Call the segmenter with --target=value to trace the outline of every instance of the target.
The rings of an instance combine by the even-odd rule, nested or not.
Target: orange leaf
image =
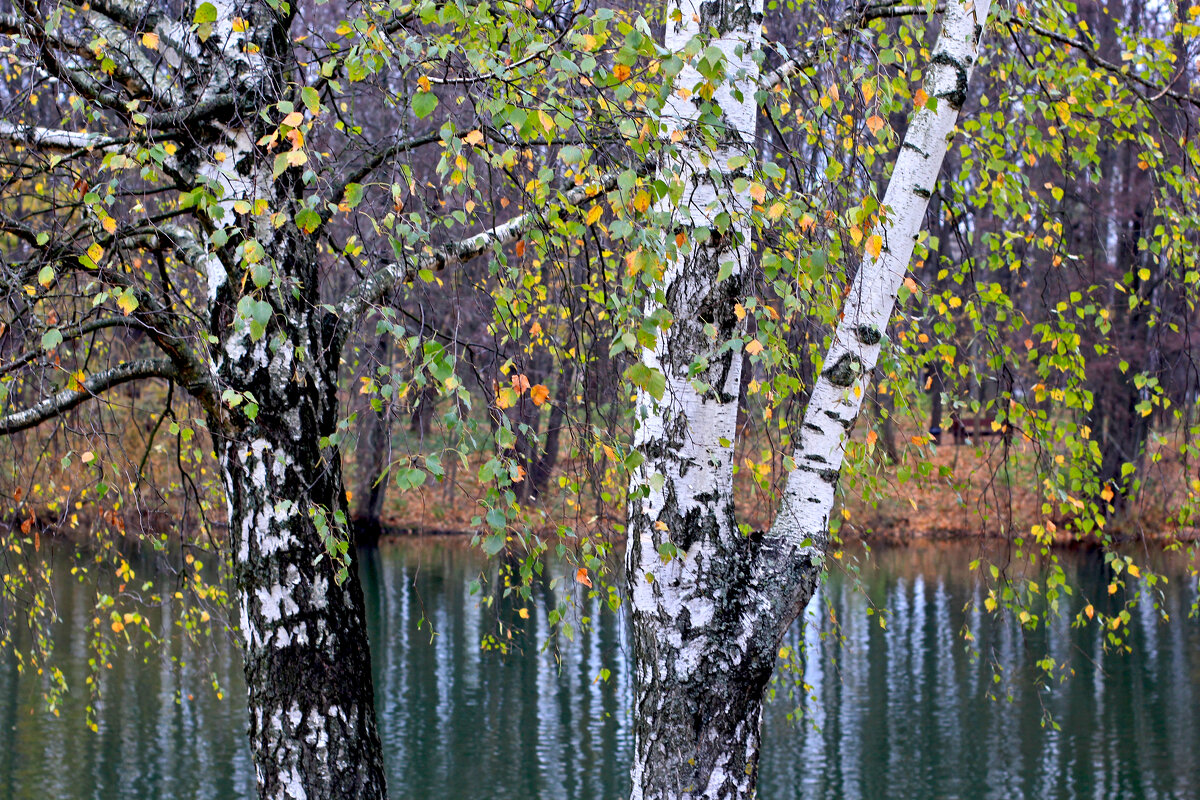
[[[929,97],[924,89],[918,89],[913,98],[916,106],[921,107],[925,106]]]
[[[530,382],[527,376],[523,374],[518,374],[512,378],[512,386],[518,395],[523,393],[530,388]]]
[[[613,68],[613,75],[616,80],[620,82],[627,80],[630,76],[631,72],[629,66],[618,64]]]
[[[758,339],[753,339],[745,345],[745,349],[748,354],[753,355],[760,353],[764,348],[763,344]]]
[[[588,569],[581,567],[577,570],[575,578],[577,582],[591,588],[593,585],[588,574]]]
[[[749,189],[750,194],[756,203],[761,203],[765,200],[766,192],[766,188],[764,185],[757,183],[751,183]]]
[[[871,115],[866,121],[866,125],[872,134],[877,134],[884,127],[885,123],[883,119],[876,115]]]
[[[535,405],[540,406],[546,402],[549,396],[549,389],[544,385],[538,384],[531,387],[530,392],[530,396]]]
[[[515,246],[515,253],[518,258],[523,258],[525,254],[526,249],[526,245],[524,240],[519,240]]]
[[[867,432],[866,440],[869,446],[874,446],[878,439],[878,435],[875,430],[871,430]]]
[[[478,130],[473,130],[464,137],[464,141],[468,144],[474,146],[480,144],[483,140],[483,134]]]

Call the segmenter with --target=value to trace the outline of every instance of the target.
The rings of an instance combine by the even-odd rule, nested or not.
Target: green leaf
[[[501,533],[497,533],[489,536],[484,539],[481,547],[488,556],[494,556],[505,548],[505,536]]]
[[[438,104],[438,100],[437,96],[429,92],[420,92],[413,98],[412,105],[412,109],[415,115],[420,119],[427,117],[434,111]]]
[[[203,2],[198,6],[193,20],[195,24],[214,23],[217,19],[217,9],[211,2]]]
[[[344,202],[351,208],[355,208],[361,202],[363,194],[363,186],[359,183],[350,183],[346,185],[344,192]]]
[[[58,328],[54,328],[45,332],[42,337],[41,342],[43,349],[47,351],[52,350],[64,340],[61,332]]]
[[[306,208],[297,213],[295,219],[296,223],[299,228],[306,233],[310,234],[317,230],[321,222],[320,215],[314,210],[310,208]]]
[[[304,87],[301,91],[302,100],[305,106],[311,114],[316,115],[320,113],[320,105],[318,91],[312,87]]]
[[[631,383],[646,391],[657,400],[661,400],[665,392],[666,380],[663,372],[639,362],[626,369],[624,376]]]

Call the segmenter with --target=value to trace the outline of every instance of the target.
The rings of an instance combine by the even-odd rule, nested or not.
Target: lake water
[[[1198,591],[1182,560],[1156,559],[1169,580],[1159,601],[1170,622],[1144,602],[1131,619],[1132,655],[1106,652],[1097,625],[1074,628],[1066,617],[1032,634],[965,608],[983,598],[967,567],[979,547],[957,544],[874,550],[863,566],[859,589],[844,574],[834,573],[787,644],[805,651],[767,709],[759,796],[767,800],[859,798],[1180,798],[1200,798],[1200,622],[1189,615]],[[627,795],[631,689],[627,638],[619,617],[589,606],[594,624],[560,647],[540,648],[557,593],[544,586],[528,605],[529,619],[480,607],[468,586],[486,567],[478,554],[456,540],[390,543],[362,557],[381,727],[392,798],[609,799]],[[238,650],[225,638],[197,650],[172,633],[169,610],[158,625],[170,651],[184,657],[184,667],[156,654],[122,653],[106,672],[98,735],[85,729],[82,698],[69,697],[58,718],[44,712],[39,680],[18,674],[12,657],[0,657],[0,800],[24,798],[224,798],[253,796]],[[89,587],[65,577],[55,589],[62,619],[56,639],[69,682],[82,687],[91,596]],[[1069,577],[1080,592],[1068,604],[1073,615],[1090,599],[1100,611],[1112,607],[1102,560],[1095,554],[1063,553]],[[498,621],[524,626],[508,656],[479,647]],[[1075,674],[1064,684],[1036,682],[1038,659],[1070,659]],[[869,602],[887,610],[887,630],[865,612]],[[974,657],[959,633],[968,624],[981,657]],[[213,673],[226,693],[220,700],[210,686]]]

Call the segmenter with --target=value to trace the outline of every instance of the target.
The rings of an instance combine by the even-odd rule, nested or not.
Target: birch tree
[[[884,216],[845,298],[841,317],[809,401],[780,508],[769,531],[747,535],[738,530],[733,507],[733,450],[742,358],[728,343],[739,332],[740,277],[750,260],[749,199],[733,188],[753,154],[756,113],[756,47],[762,7],[751,4],[678,5],[668,13],[666,46],[678,52],[700,37],[709,41],[701,67],[684,67],[675,82],[694,101],[677,101],[666,116],[666,135],[687,141],[681,159],[662,173],[682,188],[674,208],[679,248],[665,268],[657,305],[669,323],[642,356],[644,366],[665,376],[663,391],[644,388],[638,395],[636,447],[645,458],[630,488],[627,578],[633,616],[637,688],[633,798],[728,798],[753,796],[756,781],[762,702],[782,635],[810,600],[824,565],[829,521],[847,437],[855,425],[934,185],[967,92],[987,14],[987,3],[950,0],[925,73],[925,103],[914,111],[882,201]],[[709,138],[698,135],[700,116],[708,113]],[[719,87],[711,93],[699,91],[706,79]]]
[[[416,178],[445,180],[446,191],[481,191],[467,157],[488,136],[497,137],[496,167],[511,168],[516,155],[494,114],[430,119],[439,101],[425,72],[410,90],[404,68],[416,62],[443,81],[496,87],[500,103],[513,80],[533,92],[561,35],[532,13],[505,20],[504,51],[498,50],[498,17],[478,5],[365,6],[341,21],[320,4],[243,0],[159,4],[100,0],[89,4],[17,2],[0,14],[9,116],[0,126],[7,161],[0,231],[5,237],[6,364],[0,432],[11,437],[53,423],[133,382],[161,381],[171,387],[187,392],[200,416],[172,427],[205,437],[215,454],[225,502],[233,602],[245,660],[251,749],[261,798],[376,798],[385,796],[383,759],[376,724],[362,591],[354,568],[340,450],[348,423],[339,412],[339,370],[346,339],[372,307],[385,316],[378,332],[415,346],[381,301],[410,280],[437,281],[436,273],[509,245],[544,219],[541,213],[478,214],[475,232],[464,214],[421,213]],[[364,199],[388,210],[367,218],[373,251],[364,257],[348,222]],[[441,352],[416,343],[441,391],[462,390]],[[612,186],[606,179],[580,181],[555,197],[569,209]],[[381,117],[364,121],[389,132],[378,140],[353,118],[349,106],[367,97]],[[340,259],[351,260],[357,275],[333,283],[350,289],[331,295],[328,285]],[[423,175],[405,156],[436,143]],[[555,124],[536,104],[531,118],[544,140]],[[475,60],[460,63],[441,41],[472,49]],[[83,465],[104,468],[88,450]],[[114,633],[126,625],[114,610]],[[425,24],[447,32],[424,36]],[[406,464],[403,476],[426,473]]]

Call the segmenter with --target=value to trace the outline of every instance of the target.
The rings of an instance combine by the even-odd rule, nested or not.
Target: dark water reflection
[[[789,696],[787,683],[767,710],[760,796],[769,800],[806,798],[1200,798],[1200,623],[1187,615],[1198,594],[1182,563],[1163,562],[1171,579],[1162,598],[1171,622],[1161,623],[1149,603],[1139,608],[1132,621],[1133,655],[1105,653],[1096,626],[1075,630],[1065,618],[1032,635],[965,610],[968,600],[981,600],[966,565],[977,553],[971,545],[876,550],[862,572],[866,595],[835,574],[787,644],[807,649],[798,675],[812,690]],[[455,541],[389,544],[362,563],[372,637],[377,699],[393,798],[618,798],[626,794],[631,688],[626,641],[619,619],[592,606],[593,626],[560,648],[538,649],[563,586],[541,588],[522,620],[514,607],[500,611],[500,619],[525,626],[508,658],[479,648],[484,634],[495,631],[495,611],[481,608],[467,588],[483,566],[479,556]],[[58,719],[42,711],[40,681],[18,673],[12,658],[0,658],[0,798],[222,798],[253,795],[253,770],[248,756],[238,652],[223,640],[196,654],[174,634],[170,607],[156,623],[170,651],[184,657],[184,667],[156,654],[123,653],[106,673],[98,736],[85,730],[81,698],[69,698]],[[67,577],[56,589],[62,617],[57,643],[72,686],[82,686],[91,593]],[[1104,611],[1106,578],[1097,556],[1067,553],[1068,575],[1082,593],[1071,601],[1073,613],[1089,598]],[[1039,686],[1030,679],[1045,654],[1073,664],[1076,675],[1064,685]],[[983,658],[972,658],[959,634],[965,623],[974,631]],[[868,599],[890,611],[886,632],[866,612]],[[992,700],[996,664],[1013,701]],[[227,694],[218,700],[208,685],[214,672]],[[1041,723],[1048,712],[1061,729]],[[801,722],[786,718],[799,706]]]

